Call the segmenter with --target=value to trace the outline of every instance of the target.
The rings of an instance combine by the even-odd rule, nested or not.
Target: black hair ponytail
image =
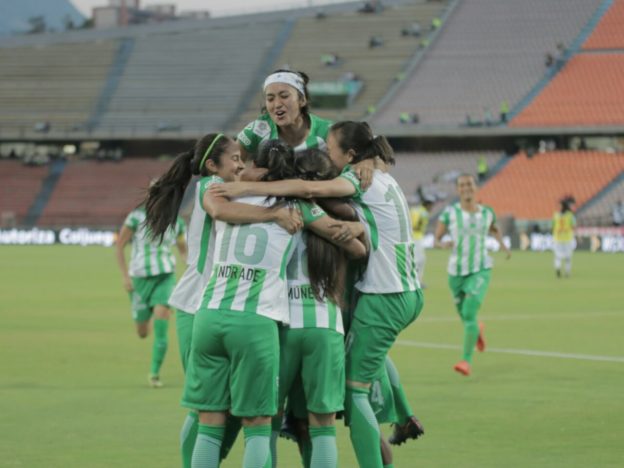
[[[343,121],[334,124],[330,130],[336,134],[338,143],[343,152],[351,150],[355,152],[352,162],[354,164],[369,159],[378,157],[386,163],[391,165],[395,164],[394,154],[392,148],[387,140],[384,136],[374,136],[370,127],[367,122]]]

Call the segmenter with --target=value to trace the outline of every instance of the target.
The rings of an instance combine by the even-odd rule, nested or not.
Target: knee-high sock
[[[470,363],[471,363],[474,350],[479,334],[479,328],[477,320],[477,315],[480,307],[480,303],[473,295],[467,295],[463,301],[461,314],[464,327],[464,342],[462,359]]]
[[[401,383],[398,371],[392,360],[387,355],[385,362],[385,367],[388,374],[390,383],[392,387],[393,395],[397,417],[397,424],[405,424],[406,420],[414,414],[412,409],[408,401]]]
[[[303,437],[299,443],[300,450],[303,468],[310,468],[311,466],[312,451],[313,451],[312,443],[309,437],[307,435]]]
[[[242,426],[241,419],[228,414],[225,425],[225,430],[221,447],[220,455],[220,459],[223,460],[226,458],[235,442]]]
[[[271,434],[270,445],[272,464],[272,468],[277,468],[277,441],[280,434],[282,417],[278,412],[278,415],[274,416],[271,421]]]
[[[360,468],[382,468],[382,462],[381,451],[379,443],[380,437],[380,430],[368,398],[369,389],[349,387],[348,385],[346,389],[345,410],[345,416],[349,422],[350,432],[350,436]]]
[[[160,369],[165,357],[168,345],[168,319],[154,319],[154,337],[152,354],[151,365],[151,374],[155,376],[159,374]]]
[[[312,453],[310,467],[313,468],[336,468],[338,458],[336,442],[336,430],[335,426],[327,426],[323,427],[310,427],[309,429],[312,446]]]
[[[219,453],[224,431],[224,426],[215,426],[199,424],[197,439],[193,453],[192,462],[192,468],[218,468],[219,464]]]
[[[244,427],[245,441],[245,448],[244,453],[243,468],[271,468],[270,438],[271,434],[271,424],[249,427]]]
[[[555,257],[554,262],[554,266],[556,270],[560,270],[561,268],[562,260],[560,257],[556,256]]]
[[[180,434],[180,447],[182,459],[182,464],[183,468],[191,468],[191,464],[193,452],[198,432],[198,414],[192,410],[186,417],[182,426]]]
[[[572,259],[573,258],[569,257],[565,259],[565,271],[566,275],[569,275],[571,272],[572,263]]]

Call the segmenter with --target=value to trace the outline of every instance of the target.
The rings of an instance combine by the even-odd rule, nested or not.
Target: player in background
[[[421,204],[412,208],[410,211],[415,252],[417,269],[420,283],[424,288],[424,273],[426,261],[426,256],[424,244],[424,240],[429,222],[429,217],[434,201],[430,198],[426,196],[421,199]]]
[[[464,337],[462,359],[454,366],[454,370],[466,376],[470,375],[473,354],[475,345],[479,351],[485,351],[484,326],[476,320],[489,285],[491,276],[492,260],[486,248],[486,239],[489,234],[493,235],[509,260],[511,252],[503,242],[501,232],[496,222],[496,215],[491,207],[479,204],[476,199],[477,185],[474,175],[462,174],[456,179],[456,188],[460,201],[445,208],[440,217],[436,228],[434,243],[435,247],[452,249],[448,264],[448,281],[456,307],[464,326]],[[452,239],[444,241],[443,237],[448,233]]]
[[[270,444],[271,418],[276,412],[279,359],[278,321],[287,324],[289,320],[286,268],[299,234],[294,236],[274,223],[250,224],[239,226],[216,222],[215,258],[213,270],[194,323],[190,357],[186,375],[183,405],[198,410],[200,424],[192,462],[193,467],[216,467],[219,463],[219,453],[224,433],[227,412],[243,419],[245,438],[244,467],[271,466]],[[254,166],[267,169],[264,180],[277,180],[293,176],[293,151],[280,142],[268,142],[253,160]],[[336,232],[330,226],[332,220],[318,207],[306,202],[295,203],[302,212],[304,224],[322,236],[331,238]],[[272,202],[264,197],[246,197],[237,201],[262,206]],[[343,244],[348,251],[357,245],[353,240]]]
[[[161,387],[160,370],[165,357],[168,345],[168,322],[171,312],[169,305],[169,298],[175,285],[175,257],[170,247],[176,244],[180,254],[185,259],[187,252],[187,246],[184,236],[186,229],[184,221],[180,218],[176,217],[172,227],[163,232],[158,240],[154,240],[151,233],[145,224],[146,214],[145,207],[141,205],[128,214],[119,233],[116,244],[116,260],[123,277],[124,287],[129,294],[132,305],[132,317],[135,322],[137,333],[140,338],[146,338],[149,333],[150,323],[153,322],[154,336],[150,372],[148,377],[150,385],[155,388]],[[124,249],[128,243],[132,243],[130,262],[127,266]]]
[[[572,208],[574,202],[571,197],[567,197],[560,201],[561,207],[560,211],[555,212],[553,218],[553,225],[552,229],[553,239],[554,265],[555,271],[558,278],[562,276],[569,277],[571,273],[572,263],[572,256],[576,246],[574,231],[576,224],[576,220]],[[564,264],[564,269],[562,273],[562,261]]]
[[[393,164],[394,160],[391,147],[383,136],[374,137],[368,124],[359,122],[340,122],[332,126],[327,142],[331,159],[341,172],[341,176],[329,181],[284,181],[268,184],[242,182],[213,188],[217,193],[228,196],[255,194],[312,198],[323,197],[351,197],[355,203],[358,216],[365,225],[371,248],[366,270],[356,285],[360,295],[347,341],[346,370],[347,383],[345,409],[357,458],[362,467],[383,467],[380,446],[380,430],[375,421],[375,415],[369,401],[370,387],[384,366],[387,353],[401,331],[417,318],[423,306],[423,298],[416,272],[413,244],[407,203],[398,183],[386,172],[375,170],[370,189],[363,191],[360,180],[351,168],[351,164],[378,158],[385,164]]]
[[[236,224],[259,222],[275,222],[293,234],[302,227],[298,211],[282,208],[267,208],[238,203],[212,196],[207,189],[214,184],[236,180],[244,167],[237,143],[221,133],[207,135],[198,140],[192,149],[178,155],[168,171],[151,186],[145,203],[147,224],[154,237],[159,238],[169,229],[171,220],[177,217],[184,194],[193,176],[201,177],[196,183],[194,204],[187,235],[188,251],[187,267],[169,299],[169,304],[176,309],[176,325],[179,347],[183,368],[186,372],[195,312],[200,304],[203,291],[209,279],[214,255],[214,219]],[[193,449],[197,435],[198,417],[194,410],[187,415],[181,430],[180,443],[183,466],[190,468]],[[222,446],[222,459],[226,456],[234,441],[240,424],[229,417],[227,439]]]

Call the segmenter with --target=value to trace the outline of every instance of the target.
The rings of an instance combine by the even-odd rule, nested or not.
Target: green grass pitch
[[[497,255],[491,286],[480,315],[485,322],[489,350],[475,357],[472,376],[466,379],[451,370],[458,359],[462,333],[446,284],[446,252],[429,252],[426,274],[425,308],[420,318],[404,332],[391,352],[411,402],[427,431],[423,439],[407,443],[394,451],[395,467],[624,467],[624,256],[577,252],[571,279],[555,279],[551,253],[515,253],[510,262]],[[179,404],[183,381],[173,323],[170,328],[170,348],[162,373],[166,388],[155,390],[146,387],[151,341],[137,339],[112,249],[93,247],[1,247],[0,259],[0,467],[178,467],[178,432],[185,413]],[[356,467],[347,433],[339,422],[338,444],[341,467]],[[294,443],[281,440],[278,444],[280,467],[300,467]],[[224,467],[241,467],[242,443],[240,437]]]

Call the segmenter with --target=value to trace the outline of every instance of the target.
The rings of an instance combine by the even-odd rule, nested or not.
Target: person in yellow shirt
[[[421,286],[423,285],[424,273],[426,258],[424,243],[424,237],[426,233],[429,222],[430,214],[434,201],[431,197],[424,196],[420,205],[412,207],[410,211],[414,244],[416,265]]]
[[[570,276],[572,263],[572,255],[576,245],[576,241],[574,235],[574,229],[576,225],[576,220],[572,210],[573,200],[570,198],[566,198],[561,201],[561,210],[556,212],[553,217],[553,229],[552,231],[553,237],[554,265],[557,277],[562,277],[562,261],[564,265],[563,275],[567,277]]]

